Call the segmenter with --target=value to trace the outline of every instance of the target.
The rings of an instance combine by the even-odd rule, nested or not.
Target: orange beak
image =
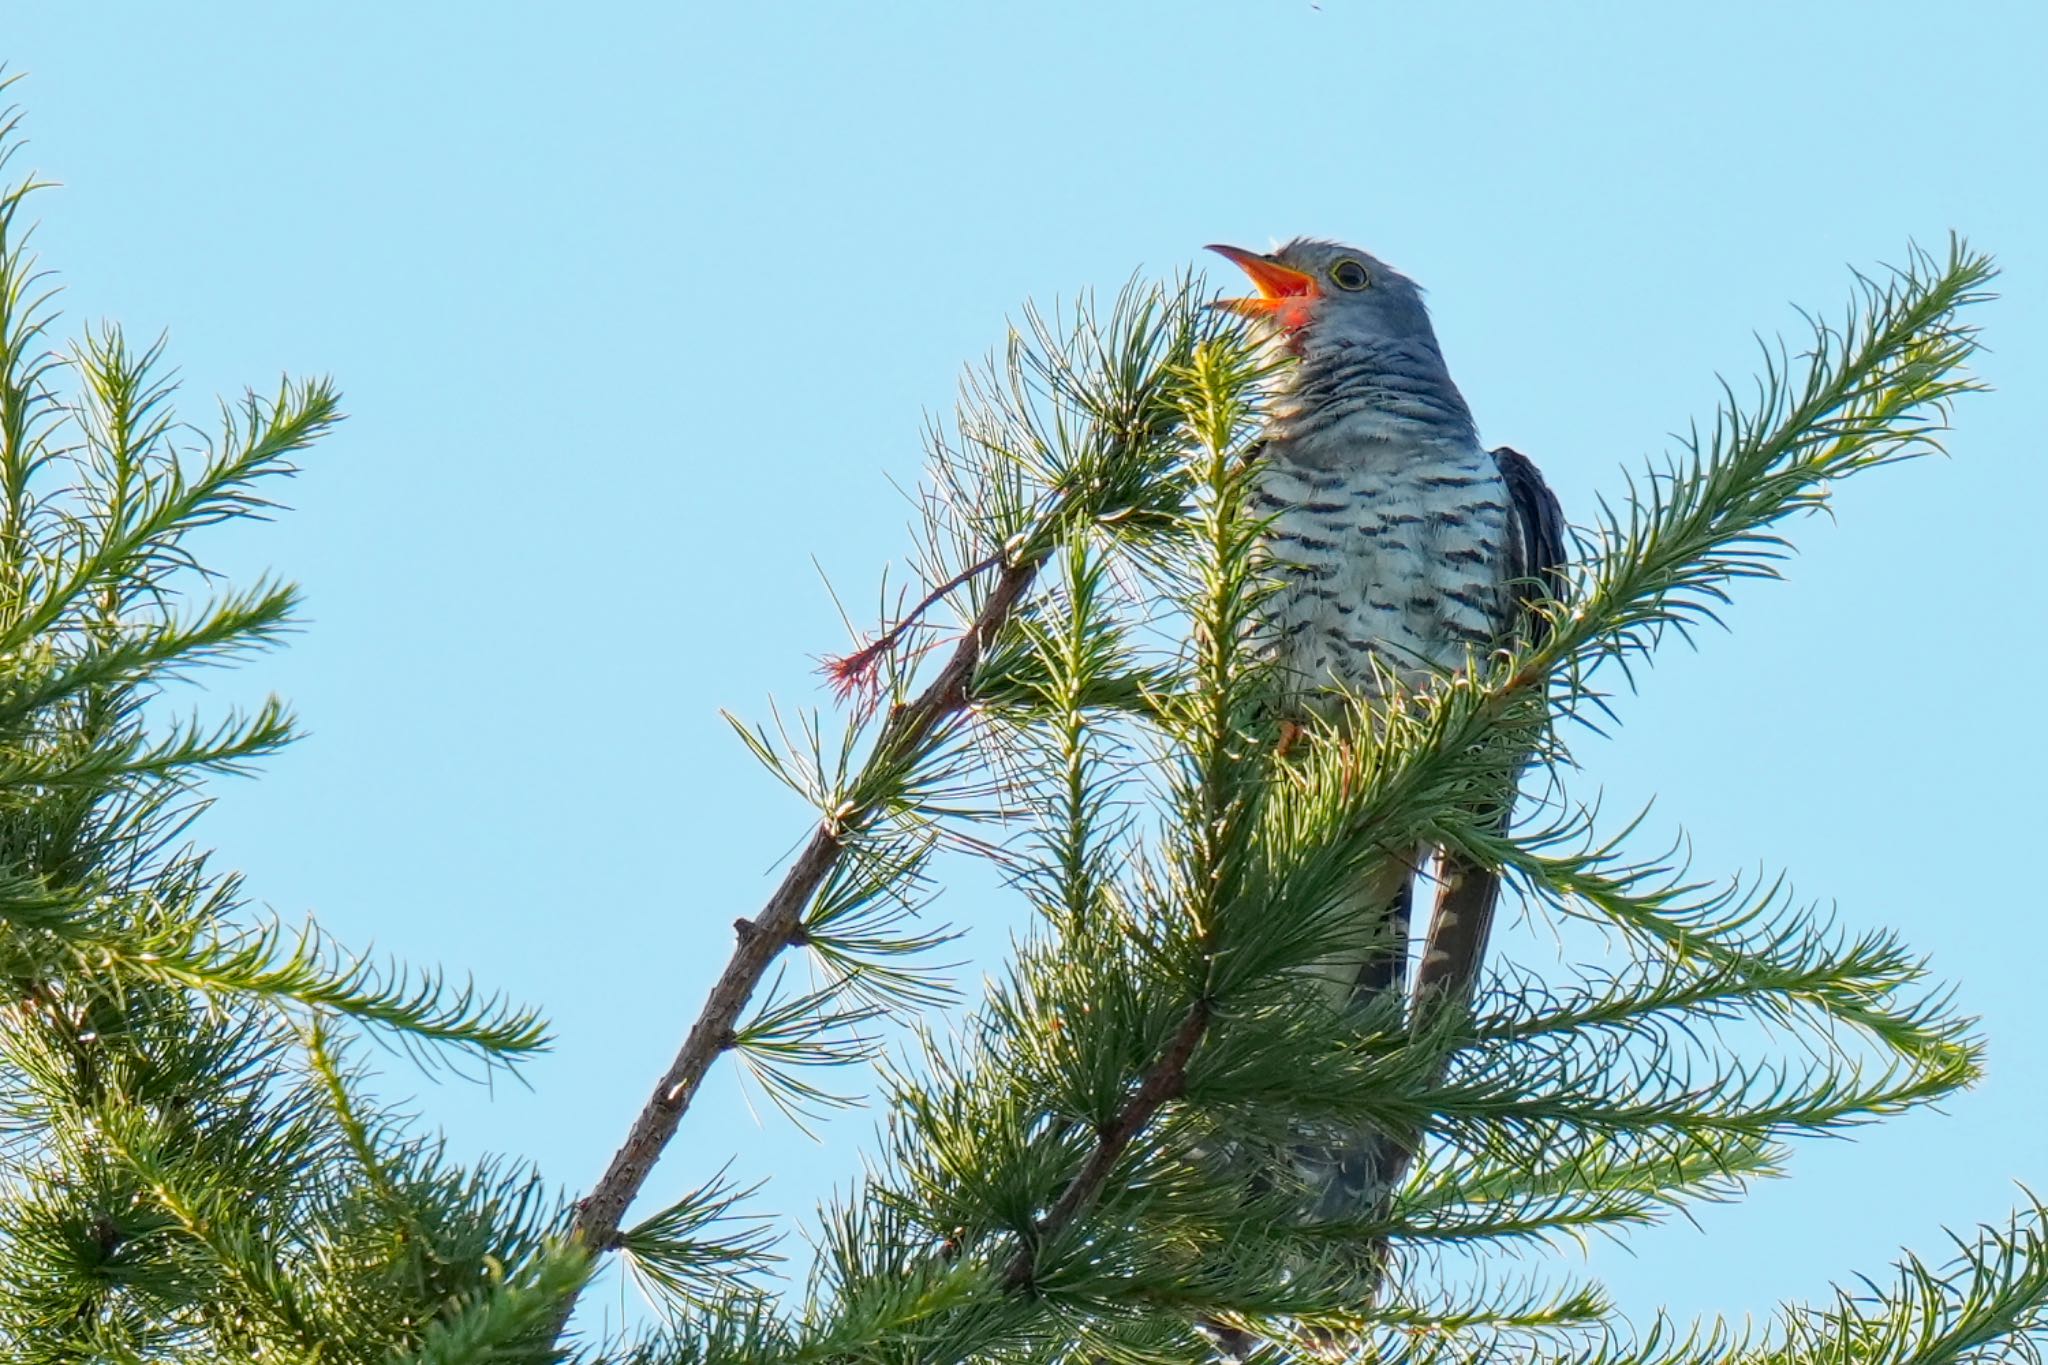
[[[1316,277],[1283,265],[1267,256],[1225,245],[1213,244],[1206,248],[1216,252],[1243,269],[1260,292],[1260,297],[1218,300],[1210,306],[1250,318],[1268,319],[1288,330],[1299,328],[1308,322],[1308,304],[1321,296]]]

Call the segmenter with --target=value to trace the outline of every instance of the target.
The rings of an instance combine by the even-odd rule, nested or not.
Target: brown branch
[[[1035,1279],[1037,1249],[1063,1232],[1096,1199],[1119,1159],[1156,1114],[1167,1103],[1185,1093],[1187,1064],[1211,1023],[1212,1007],[1207,999],[1199,999],[1189,1009],[1171,1038],[1116,1117],[1099,1133],[1095,1148],[1050,1210],[1034,1224],[1031,1239],[1019,1249],[1003,1275],[1004,1286],[1012,1290],[1028,1290]]]
[[[714,1059],[733,1044],[738,1019],[777,956],[801,937],[803,914],[846,848],[840,832],[872,815],[872,809],[834,812],[821,822],[758,917],[735,922],[739,942],[667,1071],[661,1077],[598,1184],[577,1206],[570,1236],[595,1253],[613,1248],[624,1216],[678,1128]],[[927,742],[941,724],[968,706],[973,674],[994,634],[1009,620],[1037,574],[1038,559],[1007,566],[994,584],[978,615],[936,678],[918,696],[895,711],[884,725],[869,763],[893,759]]]

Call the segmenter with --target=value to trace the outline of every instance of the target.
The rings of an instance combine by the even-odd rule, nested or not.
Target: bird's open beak
[[[1209,306],[1251,318],[1264,318],[1278,321],[1284,326],[1298,326],[1306,319],[1296,316],[1305,313],[1304,303],[1321,296],[1315,277],[1283,265],[1267,256],[1226,245],[1213,244],[1206,248],[1216,252],[1243,269],[1260,292],[1260,297],[1218,300]]]

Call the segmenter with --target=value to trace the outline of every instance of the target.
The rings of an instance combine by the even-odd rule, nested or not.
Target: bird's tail
[[[1501,889],[1500,875],[1444,849],[1438,864],[1433,912],[1409,983],[1406,958],[1406,920],[1412,907],[1413,881],[1406,883],[1401,894],[1402,928],[1397,937],[1403,957],[1388,989],[1407,992],[1404,1010],[1411,1029],[1421,1030],[1440,1017],[1442,1009],[1463,1009],[1475,987],[1487,946]],[[1378,1132],[1361,1133],[1342,1151],[1343,1159],[1319,1186],[1315,1217],[1358,1217],[1384,1213],[1408,1173],[1416,1152],[1413,1141]],[[1360,1343],[1348,1334],[1317,1328],[1306,1333],[1312,1350],[1332,1361],[1356,1357]],[[1383,1242],[1367,1251],[1362,1271],[1362,1303],[1377,1296],[1388,1268],[1388,1247]],[[1436,1065],[1439,1079],[1449,1063],[1448,1055]]]
[[[1434,910],[1411,973],[1409,936],[1421,850],[1412,863],[1397,859],[1390,871],[1360,889],[1349,922],[1358,926],[1358,937],[1342,951],[1308,969],[1335,1008],[1357,1020],[1372,1012],[1420,1028],[1447,1005],[1462,1005],[1474,985],[1484,954],[1501,886],[1497,873],[1468,863],[1446,849],[1439,865]],[[1287,1150],[1273,1155],[1290,1162],[1303,1194],[1299,1212],[1304,1220],[1368,1219],[1386,1212],[1414,1157],[1409,1138],[1376,1127],[1299,1125]],[[1360,1250],[1357,1302],[1361,1310],[1377,1296],[1388,1267],[1388,1249],[1382,1244]],[[1203,1323],[1203,1329],[1224,1361],[1244,1360],[1259,1347],[1259,1338],[1219,1323]],[[1360,1344],[1345,1333],[1316,1328],[1303,1333],[1304,1344],[1316,1355],[1337,1361],[1355,1356]],[[1254,1186],[1272,1187],[1255,1177]]]

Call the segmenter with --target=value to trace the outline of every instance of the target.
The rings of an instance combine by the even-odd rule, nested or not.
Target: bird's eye
[[[1330,279],[1341,288],[1348,291],[1358,291],[1367,288],[1371,283],[1371,276],[1364,266],[1355,260],[1347,258],[1336,263],[1330,270]]]

